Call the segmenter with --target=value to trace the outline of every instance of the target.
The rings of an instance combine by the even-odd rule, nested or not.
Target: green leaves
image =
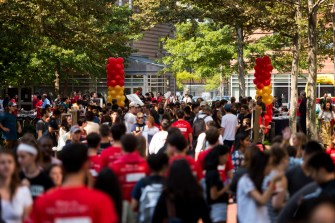
[[[67,78],[68,74],[83,73],[97,76],[104,73],[105,60],[110,56],[120,56],[127,57],[132,51],[129,42],[139,37],[142,25],[131,18],[132,12],[127,6],[119,7],[105,0],[62,0],[58,1],[48,0],[36,0],[32,1],[18,0],[8,0],[0,3],[0,82],[4,85],[14,85],[48,82],[54,79],[55,70],[59,73],[61,78]]]
[[[229,69],[230,69],[229,61],[233,59],[234,51],[234,45],[232,45],[232,30],[228,25],[221,28],[209,22],[200,23],[199,22],[195,28],[191,22],[178,24],[176,27],[175,38],[166,39],[164,47],[170,55],[163,58],[162,62],[167,65],[163,72],[172,72],[177,76],[177,80],[184,80],[191,77],[195,79],[207,78],[211,78],[216,75],[219,75],[219,68],[221,64]],[[183,75],[183,79],[179,77]]]

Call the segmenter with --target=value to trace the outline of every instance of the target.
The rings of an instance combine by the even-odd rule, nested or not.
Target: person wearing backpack
[[[164,178],[168,164],[168,156],[164,153],[159,154],[154,154],[149,156],[147,160],[149,167],[151,170],[151,175],[141,179],[134,188],[132,192],[132,198],[131,205],[134,211],[138,211],[138,223],[150,223],[152,218],[155,207],[163,189]]]

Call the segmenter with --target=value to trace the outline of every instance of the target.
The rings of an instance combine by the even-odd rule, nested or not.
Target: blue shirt
[[[8,132],[2,131],[2,138],[6,140],[17,140],[17,120],[16,116],[7,112],[1,112],[0,115],[0,122],[5,128],[9,128],[10,131]]]
[[[43,108],[47,107],[45,106],[47,105],[51,105],[49,100],[46,98],[45,99],[43,102],[42,107]]]

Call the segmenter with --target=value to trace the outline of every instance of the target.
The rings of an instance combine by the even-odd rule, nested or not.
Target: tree
[[[208,21],[209,22],[200,23],[195,26],[190,22],[178,24],[176,27],[175,37],[164,40],[164,47],[170,55],[163,58],[162,62],[167,65],[163,72],[171,72],[176,75],[178,80],[179,76],[191,73],[194,75],[194,78],[211,78],[220,75],[219,69],[221,65],[227,70],[230,69],[230,61],[233,57],[234,53],[234,45],[232,45],[232,29],[228,26],[221,27]]]
[[[85,0],[77,1],[69,0],[55,1],[49,0],[21,1],[8,0],[0,3],[0,26],[2,31],[0,35],[1,52],[0,59],[0,68],[3,75],[1,79],[3,85],[26,85],[53,81],[57,76],[66,81],[71,74],[85,74],[94,77],[104,74],[105,60],[110,56],[121,56],[126,57],[132,53],[132,48],[128,45],[129,41],[137,38],[142,25],[131,18],[132,12],[127,6],[119,7],[104,0]]]

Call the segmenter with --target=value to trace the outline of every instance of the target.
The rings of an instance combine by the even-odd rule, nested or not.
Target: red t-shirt
[[[228,159],[225,165],[222,165],[218,166],[218,170],[220,174],[221,178],[223,182],[226,181],[229,170],[230,171],[234,169],[234,166],[232,162],[231,155],[229,155]],[[202,171],[204,171],[204,162],[205,158],[207,155],[211,150],[212,149],[207,149],[199,153],[197,162]]]
[[[193,174],[199,182],[203,177],[203,173],[201,168],[195,160],[191,157],[187,155],[176,155],[170,158],[170,166],[175,160],[185,159],[188,163],[189,164]]]
[[[43,104],[42,100],[39,100],[36,104],[36,106],[37,118],[41,118],[42,117],[41,114],[41,108]]]
[[[37,108],[36,107],[36,105],[39,100],[36,96],[34,96],[32,102],[33,109]]]
[[[101,168],[104,168],[109,166],[109,164],[115,162],[123,153],[121,147],[117,147],[111,146],[102,151],[100,155],[101,163]]]
[[[38,198],[35,202],[29,218],[25,223],[58,223],[79,222],[102,223],[118,223],[118,217],[116,213],[113,201],[106,195],[99,191],[82,186],[83,187],[57,188],[50,191]]]
[[[134,187],[139,180],[148,175],[149,175],[150,171],[148,166],[146,160],[139,155],[137,151],[132,153],[128,153],[123,155],[116,161],[110,164],[109,167],[114,171],[118,178],[121,188],[123,196],[123,199],[126,200],[130,201],[131,199],[131,193]]]
[[[90,164],[90,171],[93,177],[97,177],[98,174],[102,168],[101,167],[101,160],[99,156],[97,155],[93,156],[89,156]]]
[[[329,154],[332,159],[334,164],[335,164],[335,148],[331,148],[329,146],[326,150],[326,153]]]
[[[187,141],[188,143],[189,141],[189,136],[190,132],[192,135],[193,131],[191,126],[187,121],[183,120],[179,120],[177,121],[173,123],[172,123],[171,127],[175,127],[179,129]]]

